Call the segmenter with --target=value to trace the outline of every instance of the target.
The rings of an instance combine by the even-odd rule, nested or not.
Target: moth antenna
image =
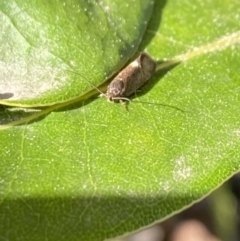
[[[98,91],[99,91],[100,94],[101,92],[100,96],[105,96],[107,98],[106,94],[105,94],[95,85],[85,77],[79,73],[75,71],[71,70],[66,70],[68,71],[76,74],[80,76],[93,87]]]

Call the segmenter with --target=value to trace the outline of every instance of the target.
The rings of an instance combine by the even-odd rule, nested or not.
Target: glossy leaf
[[[125,3],[118,0],[114,1],[83,1],[75,0],[65,1],[59,0],[51,1],[45,0],[40,2],[17,0],[5,0],[0,3],[2,30],[0,34],[1,43],[0,78],[1,100],[2,104],[24,106],[44,106],[75,99],[82,96],[92,87],[84,78],[94,83],[101,83],[118,71],[136,51],[140,43],[152,13],[154,1],[139,0],[137,1],[131,0]],[[70,72],[70,71],[77,71],[85,78]],[[130,7],[134,7],[134,11],[129,11]]]
[[[201,199],[240,169],[240,121],[238,115],[240,95],[239,64],[239,1],[195,1],[194,4],[183,0],[177,2],[171,0],[166,3],[156,2],[152,16],[139,51],[145,49],[159,61],[159,71],[142,89],[126,108],[122,104],[110,104],[103,98],[87,98],[93,94],[85,95],[86,99],[78,102],[74,100],[45,108],[26,112],[18,109],[3,108],[1,122],[10,124],[1,126],[0,140],[1,152],[0,176],[2,204],[0,208],[1,238],[12,240],[101,240],[125,234],[162,220]],[[163,59],[172,60],[160,63]]]

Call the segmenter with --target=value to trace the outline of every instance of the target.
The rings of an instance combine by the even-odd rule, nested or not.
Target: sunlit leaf
[[[2,200],[0,210],[0,238],[11,240],[102,240],[125,234],[164,219],[201,199],[240,169],[240,121],[238,112],[240,108],[239,49],[240,36],[239,15],[240,2],[236,0],[220,1],[197,1],[191,2],[186,0],[174,1],[166,2],[156,1],[151,18],[138,52],[146,49],[155,59],[159,60],[159,71],[141,89],[126,108],[122,104],[110,104],[103,98],[90,98],[91,92],[86,95],[87,99],[77,102],[78,93],[84,93],[92,87],[87,83],[76,84],[79,76],[74,79],[73,74],[69,74],[69,84],[45,95],[29,100],[18,99],[18,103],[42,104],[58,103],[62,92],[62,103],[45,108],[28,111],[8,108],[1,108],[1,122],[9,125],[1,126],[0,141],[1,152],[0,157],[0,193]],[[98,63],[100,71],[92,72],[93,67],[90,63],[86,68],[77,67],[78,71],[96,84],[104,80],[104,71],[109,77],[134,54],[138,47],[132,49],[130,54],[119,54],[122,48],[127,49],[130,42],[137,41],[134,33],[128,42],[109,51],[114,60],[109,64],[99,58],[91,64]],[[137,7],[130,4],[128,8],[121,2],[114,1],[118,10],[122,8],[127,27],[130,20],[130,32],[138,32],[145,15],[144,10],[151,6],[151,2],[143,1]],[[62,58],[62,67],[53,61],[53,65],[62,70],[71,65],[71,58]],[[71,45],[63,48],[71,57],[75,50]],[[86,51],[96,47],[90,40],[86,46]],[[56,9],[55,3],[52,8],[48,5],[49,16],[55,15],[49,10]],[[82,28],[88,22],[77,25]],[[67,32],[69,26],[62,28]],[[134,27],[131,21],[138,23]],[[34,31],[28,26],[29,32]]]

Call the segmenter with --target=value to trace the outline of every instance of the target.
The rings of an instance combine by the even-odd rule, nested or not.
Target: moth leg
[[[129,101],[125,101],[122,99],[119,100],[119,101],[121,105],[125,108],[126,111],[129,111],[128,106],[130,102],[130,99]]]

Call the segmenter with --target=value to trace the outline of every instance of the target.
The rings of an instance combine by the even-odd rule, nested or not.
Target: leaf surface
[[[0,208],[1,238],[13,240],[99,240],[119,236],[164,219],[201,199],[239,170],[240,164],[240,123],[238,112],[240,107],[239,52],[239,1],[196,1],[190,4],[188,0],[174,1],[169,0],[166,5],[156,2],[150,23],[145,34],[139,50],[146,48],[149,53],[158,60],[171,59],[168,69],[162,68],[165,63],[159,65],[159,71],[147,83],[128,106],[128,110],[120,104],[110,104],[103,98],[90,98],[78,102],[74,100],[33,111],[22,111],[18,109],[2,108],[1,119],[3,123],[16,121],[2,127],[0,142],[1,149],[0,178],[0,192],[2,199]],[[85,71],[90,72],[91,68]]]
[[[0,5],[1,13],[0,17],[3,28],[0,34],[1,41],[0,46],[1,51],[0,64],[0,85],[2,104],[24,106],[44,106],[79,98],[93,87],[83,78],[97,84],[104,82],[121,68],[137,50],[141,41],[152,13],[154,1],[139,0],[137,1],[131,0],[125,3],[118,0],[114,1],[85,1],[71,0],[66,2],[61,0],[50,1],[44,0],[38,3],[32,1],[12,0],[10,1],[2,1]],[[79,72],[84,78],[72,73],[70,71]],[[129,7],[134,7],[134,11],[129,11]]]

